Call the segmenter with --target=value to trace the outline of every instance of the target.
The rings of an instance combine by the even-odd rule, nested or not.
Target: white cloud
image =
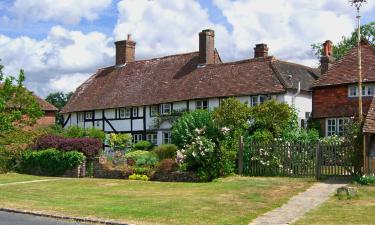
[[[114,61],[114,48],[112,47],[113,39],[101,33],[93,32],[85,34],[79,31],[71,31],[59,26],[52,27],[46,38],[42,40],[37,40],[26,37],[18,37],[13,39],[0,34],[0,55],[5,66],[6,74],[17,74],[20,67],[25,70],[27,81],[26,83],[28,87],[44,97],[49,91],[64,90],[70,91],[74,89],[92,74],[100,67],[112,65]]]
[[[284,0],[240,0],[235,2],[228,0],[214,0],[214,2],[221,11],[233,28],[232,37],[236,49],[235,58],[242,57],[247,57],[250,53],[249,49],[257,43],[268,43],[271,54],[279,58],[302,63],[309,65],[314,65],[318,62],[314,58],[310,45],[316,43],[329,39],[335,42],[339,41],[343,35],[348,35],[353,31],[355,22],[354,13],[355,10],[349,5],[347,1],[337,0],[300,0],[296,1]],[[364,7],[364,11],[369,11],[373,9],[375,5],[373,1]]]
[[[112,0],[78,0],[80,1],[72,0],[16,0],[10,9],[15,15],[17,20],[20,22],[26,22],[53,21],[60,22],[66,24],[77,24],[83,19],[90,21],[93,20],[98,19],[99,15],[100,14],[111,5]]]

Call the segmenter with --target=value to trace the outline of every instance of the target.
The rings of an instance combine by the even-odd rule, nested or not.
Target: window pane
[[[159,113],[159,106],[157,105],[153,105],[152,107],[151,105],[150,112],[150,116],[157,116]]]
[[[367,95],[370,96],[374,96],[374,86],[368,86],[367,89]]]
[[[252,96],[251,98],[252,104],[250,105],[255,106],[259,104],[258,98],[259,100],[259,96]]]
[[[138,108],[134,107],[132,108],[133,116],[134,117],[138,117]]]
[[[171,104],[163,104],[162,107],[162,114],[170,114],[171,112]]]

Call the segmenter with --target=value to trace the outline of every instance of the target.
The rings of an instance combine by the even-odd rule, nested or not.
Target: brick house
[[[55,124],[55,115],[58,110],[56,107],[43,99],[35,95],[34,95],[38,102],[44,114],[42,117],[37,120],[36,125],[37,126],[44,126],[51,125]]]
[[[340,60],[335,62],[332,56],[332,42],[326,41],[324,44],[323,53],[321,60],[321,77],[313,84],[312,91],[312,102],[313,106],[312,113],[312,118],[320,122],[320,131],[322,135],[327,136],[335,134],[340,135],[343,131],[344,122],[350,118],[358,116],[358,89],[357,84],[358,80],[357,69],[357,48],[351,50]],[[362,92],[363,100],[363,113],[367,114],[372,98],[375,93],[375,48],[365,41],[361,41],[362,55],[362,70],[363,88]]]
[[[147,140],[155,144],[169,143],[171,139],[171,123],[166,120],[160,124],[155,123],[156,118],[169,115],[173,112],[179,112],[197,109],[212,109],[218,106],[223,99],[230,97],[235,97],[241,101],[252,106],[259,104],[268,99],[273,99],[293,105],[299,110],[298,116],[301,124],[311,115],[311,87],[314,81],[318,78],[320,73],[315,69],[301,65],[280,60],[272,56],[268,56],[268,48],[266,44],[257,44],[254,50],[254,57],[240,61],[223,63],[214,45],[214,38],[215,34],[213,30],[203,30],[199,35],[199,51],[144,60],[135,60],[135,49],[136,43],[129,39],[115,42],[116,50],[116,65],[100,69],[77,89],[66,105],[61,111],[64,117],[64,127],[73,126],[100,128],[108,133],[132,133],[135,142],[142,140]]]

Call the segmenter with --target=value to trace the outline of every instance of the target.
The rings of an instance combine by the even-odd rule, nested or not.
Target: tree
[[[350,37],[347,37],[343,36],[340,42],[339,42],[335,45],[333,45],[333,57],[337,60],[341,59],[348,51],[356,47],[357,47],[357,35],[356,31],[353,31]],[[362,26],[361,27],[361,34],[362,38],[368,41],[371,45],[375,47],[375,22],[371,22]],[[319,58],[321,57],[323,49],[321,43],[316,43],[311,45],[315,55]]]
[[[53,105],[60,110],[61,109],[64,107],[69,100],[73,93],[74,92],[70,92],[66,94],[65,94],[62,92],[54,92],[56,93],[51,93],[47,96],[45,100]]]
[[[64,107],[69,100],[70,98],[73,94],[73,92],[70,92],[66,94],[62,92],[54,92],[56,93],[51,93],[47,96],[45,100],[53,105],[60,110]],[[57,124],[61,124],[64,122],[63,119],[62,115],[57,112],[56,111],[56,116],[55,114]]]
[[[25,79],[24,71],[21,69],[18,78],[11,76],[4,77],[3,70],[4,66],[0,64],[0,84],[1,82],[0,91],[0,132],[11,130],[17,127],[22,127],[26,125],[31,125],[35,124],[36,120],[42,116],[43,116],[43,113],[38,102],[34,95],[23,86]]]

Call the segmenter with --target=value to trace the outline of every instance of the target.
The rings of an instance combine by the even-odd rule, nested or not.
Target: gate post
[[[238,174],[241,175],[243,174],[243,151],[244,149],[243,136],[240,136],[239,140],[239,144],[238,161]]]
[[[319,142],[318,140],[316,149],[315,164],[315,176],[318,181],[321,177],[321,173],[320,168],[321,164],[320,160],[321,156],[320,158],[321,152],[321,147]]]

